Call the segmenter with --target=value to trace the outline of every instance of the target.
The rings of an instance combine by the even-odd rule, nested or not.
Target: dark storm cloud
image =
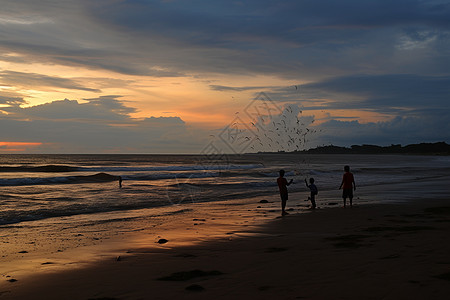
[[[364,60],[367,65],[367,59],[375,59],[371,67],[375,67],[380,63],[385,67],[390,65],[390,59],[383,63],[382,58],[392,55],[403,36],[410,43],[423,41],[422,32],[426,31],[438,41],[432,48],[443,49],[448,40],[448,31],[450,7],[446,4],[429,1],[248,1],[241,2],[217,1],[212,2],[196,1],[187,5],[178,1],[165,2],[147,1],[125,1],[108,5],[92,12],[93,16],[101,22],[138,39],[158,41],[166,46],[178,46],[180,51],[173,51],[174,56],[182,54],[187,60],[181,61],[171,56],[171,60],[185,69],[211,71],[222,67],[221,72],[266,72],[290,75],[311,72],[316,69],[333,71],[358,68]],[[430,60],[434,60],[430,55],[424,54]],[[166,61],[172,67],[176,66]]]
[[[266,38],[292,43],[294,41],[304,44],[330,39],[337,30],[349,29],[349,32],[342,31],[342,36],[351,37],[357,29],[363,30],[372,28],[402,25],[448,26],[450,22],[448,18],[450,8],[448,4],[433,3],[433,1],[332,1],[327,1],[244,1],[240,2],[220,1],[191,1],[187,4],[180,1],[161,2],[157,1],[123,1],[119,3],[113,3],[92,12],[96,16],[110,24],[137,32],[151,33],[159,36],[173,37],[177,40],[182,40],[189,44],[222,45],[233,46],[235,42],[247,43],[247,40],[233,41],[233,37],[260,38],[262,42]],[[329,33],[317,36],[311,33]],[[332,40],[338,40],[339,36]],[[302,34],[303,29],[306,34]]]
[[[6,105],[6,107],[17,107],[21,105],[26,104],[26,102],[23,98],[19,97],[15,97],[5,96],[0,93],[0,104]],[[1,112],[1,107],[0,110]]]
[[[355,69],[376,70],[399,68],[395,73],[401,73],[415,68],[408,63],[391,64],[397,52],[410,50],[426,46],[430,51],[417,53],[411,50],[408,56],[424,62],[420,66],[428,71],[432,68],[443,69],[449,66],[448,51],[450,8],[447,2],[410,0],[394,1],[329,1],[189,1],[59,1],[57,5],[51,1],[34,2],[30,1],[7,1],[8,13],[15,15],[15,21],[6,22],[0,38],[3,49],[13,51],[39,55],[46,60],[111,70],[132,75],[173,76],[194,72],[247,73],[261,72],[291,77],[308,74],[312,77],[323,77],[325,71],[335,74],[352,73]],[[33,15],[36,23],[31,26],[20,23],[27,14]]]
[[[383,74],[377,75],[355,74],[348,76],[330,77],[326,79],[306,84],[281,87],[269,87],[266,93],[273,101],[282,102],[293,102],[302,103],[307,110],[316,109],[338,109],[369,110],[394,115],[399,112],[412,113],[419,111],[426,111],[430,113],[450,109],[450,76],[429,76],[409,74]],[[252,87],[240,87],[235,90],[250,90]],[[221,90],[233,90],[233,87],[221,87]]]
[[[396,116],[393,120],[385,122],[379,122],[361,123],[357,121],[344,121],[332,120],[320,125],[322,132],[315,137],[313,141],[314,145],[332,144],[346,146],[354,144],[376,144],[380,145],[401,144],[403,145],[422,142],[450,141],[450,124],[446,115],[442,114],[437,114],[432,116],[422,115],[411,117],[404,117]]]
[[[409,109],[450,109],[450,76],[425,76],[405,74],[388,74],[384,75],[356,75],[333,78],[319,82],[300,86],[301,90],[307,93],[328,97],[334,101],[326,106],[329,108],[350,109],[370,109],[387,113],[395,107]]]
[[[78,90],[88,91],[95,92],[100,92],[100,90],[85,87],[78,83],[74,80],[60,77],[49,76],[41,74],[31,73],[27,73],[11,71],[0,71],[0,84],[5,84],[18,85],[30,87],[37,87],[41,86],[58,88]]]

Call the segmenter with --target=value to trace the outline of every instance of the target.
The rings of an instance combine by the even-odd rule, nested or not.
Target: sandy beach
[[[450,292],[450,243],[448,236],[450,229],[450,201],[444,197],[434,199],[418,198],[399,203],[356,205],[352,208],[342,208],[340,203],[321,203],[321,209],[308,210],[303,194],[293,194],[288,205],[290,215],[280,218],[279,201],[278,196],[211,203],[195,203],[183,206],[183,212],[169,222],[164,222],[164,212],[157,218],[124,220],[111,224],[62,229],[45,243],[45,236],[18,237],[14,244],[24,247],[28,244],[20,239],[39,240],[41,244],[31,242],[15,255],[7,255],[1,274],[0,299],[249,299],[445,299]]]

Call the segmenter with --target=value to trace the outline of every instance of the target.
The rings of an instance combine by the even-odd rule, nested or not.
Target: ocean
[[[448,195],[450,189],[446,183],[430,189],[429,182],[447,182],[450,171],[450,156],[370,155],[321,155],[281,153],[267,154],[223,155],[219,157],[204,155],[0,155],[0,226],[10,226],[25,222],[80,215],[93,217],[104,212],[115,212],[114,217],[132,211],[149,210],[176,205],[182,211],[183,204],[278,195],[276,180],[280,169],[286,169],[286,177],[294,179],[294,184],[289,187],[290,193],[298,193],[306,198],[308,193],[303,179],[313,177],[319,190],[318,204],[324,206],[331,201],[340,201],[339,187],[345,165],[350,165],[357,184],[356,203],[364,203],[376,201],[393,201],[411,198],[418,192],[428,195]],[[119,187],[118,176],[122,177],[122,188]]]

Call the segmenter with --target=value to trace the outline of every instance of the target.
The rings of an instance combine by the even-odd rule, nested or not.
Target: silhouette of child
[[[344,170],[345,172],[340,186],[339,189],[343,188],[343,192],[342,196],[344,203],[344,209],[346,206],[346,199],[348,196],[350,203],[350,207],[352,207],[353,191],[356,190],[356,186],[353,174],[350,171],[350,167],[345,165]]]
[[[315,182],[314,178],[310,178],[309,180],[310,184],[308,186],[308,183],[306,179],[305,180],[306,187],[310,189],[310,198],[309,196],[311,203],[311,208],[314,209],[316,208],[315,196],[318,194],[318,190],[315,184],[313,183]]]
[[[292,179],[288,182],[286,178],[284,178],[285,171],[284,170],[280,170],[279,172],[280,176],[281,177],[277,178],[277,182],[279,189],[281,198],[282,214],[283,215],[289,214],[285,211],[285,210],[287,199],[288,201],[288,193],[287,186],[289,186],[293,181],[293,179]]]

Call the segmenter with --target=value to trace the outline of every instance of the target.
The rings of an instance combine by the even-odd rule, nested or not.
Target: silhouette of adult
[[[284,177],[285,173],[285,171],[280,169],[279,174],[280,175],[277,179],[277,183],[279,188],[281,200],[282,213],[282,216],[288,214],[285,210],[286,205],[288,198],[288,193],[287,186],[288,186],[293,183],[293,179],[292,179],[288,182],[286,178]]]
[[[339,189],[343,188],[343,192],[342,196],[344,203],[344,209],[346,206],[346,199],[348,196],[350,203],[350,207],[352,207],[353,191],[356,190],[356,186],[353,174],[350,172],[350,168],[348,165],[344,167],[345,174],[344,172],[343,176],[342,181],[340,186]]]

